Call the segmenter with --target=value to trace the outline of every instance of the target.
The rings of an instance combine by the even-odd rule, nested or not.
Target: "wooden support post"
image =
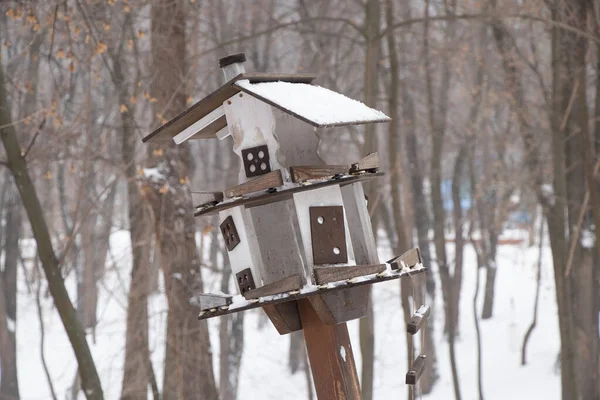
[[[324,325],[308,299],[298,300],[298,306],[314,383],[318,400],[361,400],[361,392],[354,358],[346,323],[334,325]]]

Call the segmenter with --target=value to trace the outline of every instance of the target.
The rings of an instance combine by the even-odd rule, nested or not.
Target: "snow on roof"
[[[252,83],[248,80],[240,80],[235,83],[239,88],[255,97],[318,127],[369,123],[374,122],[385,122],[391,119],[380,111],[371,108],[360,102],[333,91],[319,86],[302,83],[294,83],[279,81],[274,82]]]

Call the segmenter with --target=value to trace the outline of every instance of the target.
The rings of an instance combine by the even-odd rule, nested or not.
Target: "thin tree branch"
[[[36,140],[44,125],[45,125],[46,119],[44,118],[41,122],[33,137],[27,147],[24,153],[23,154],[23,158],[26,158],[29,152],[33,146]]]

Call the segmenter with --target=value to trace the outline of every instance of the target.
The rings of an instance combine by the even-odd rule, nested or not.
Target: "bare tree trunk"
[[[103,393],[98,374],[83,329],[76,312],[66,290],[60,269],[59,262],[54,251],[42,208],[35,188],[29,174],[26,161],[21,151],[21,147],[11,121],[11,117],[4,79],[4,73],[0,64],[0,126],[4,127],[0,131],[0,135],[7,155],[8,167],[12,173],[20,193],[22,202],[28,216],[37,246],[38,255],[41,261],[55,305],[60,316],[74,351],[78,364],[84,392],[88,399],[103,399]]]
[[[456,333],[459,329],[459,317],[460,295],[462,287],[463,263],[463,257],[465,240],[463,234],[463,214],[461,202],[460,189],[464,173],[464,165],[467,155],[467,143],[463,143],[460,148],[456,158],[453,174],[452,187],[453,214],[455,237],[455,264],[452,278],[451,279],[451,287],[450,292],[451,294],[450,313],[452,320],[451,324]]]
[[[163,387],[164,400],[186,398],[218,399],[218,391],[215,384],[207,323],[196,319],[197,310],[188,300],[198,291],[202,291],[202,282],[200,272],[200,261],[195,242],[195,223],[190,189],[187,184],[191,150],[187,144],[175,147],[172,143],[166,148],[161,146],[162,151],[154,152],[155,146],[149,146],[149,164],[157,169],[158,177],[148,180],[147,194],[154,213],[157,244],[160,250],[167,297],[169,306],[166,350],[165,379]],[[187,82],[180,80],[186,76],[185,25],[185,3],[161,0],[153,5],[151,15],[152,32],[151,47],[154,69],[151,93],[156,100],[153,110],[167,120],[185,109],[186,97],[184,91]]]
[[[364,83],[364,101],[368,106],[376,107],[378,90],[378,65],[381,54],[380,31],[380,23],[381,13],[379,0],[368,0],[365,4],[365,12],[364,29],[366,41]],[[372,400],[373,392],[375,341],[374,332],[374,316],[372,304],[370,301],[366,317],[359,320],[360,345],[362,358],[361,387],[363,400]],[[374,124],[368,124],[365,128],[365,135],[363,155],[377,150],[377,138]],[[368,206],[370,215],[375,216],[375,201],[378,189],[374,182],[365,186],[365,192],[370,200]],[[372,218],[373,231],[377,238],[377,218]]]
[[[524,337],[521,354],[521,365],[526,365],[526,350],[529,339],[532,333],[535,328],[537,323],[538,307],[540,290],[541,282],[542,266],[543,244],[544,218],[540,218],[539,243],[539,247],[537,269],[536,285],[536,289],[534,301],[534,310],[532,322],[528,328]]]

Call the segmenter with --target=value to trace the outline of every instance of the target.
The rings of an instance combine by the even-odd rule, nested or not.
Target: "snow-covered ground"
[[[559,347],[558,326],[550,250],[545,247],[539,308],[538,323],[528,345],[528,366],[520,367],[520,354],[523,336],[532,318],[538,249],[522,245],[500,246],[498,253],[498,267],[494,313],[493,319],[481,322],[483,349],[483,387],[486,400],[543,398],[547,400],[560,399],[560,379],[555,367]],[[108,261],[107,272],[100,294],[98,312],[99,323],[94,337],[87,335],[101,377],[106,399],[118,399],[120,394],[125,340],[126,294],[129,283],[130,250],[128,232],[118,231],[111,236],[111,257]],[[307,399],[306,381],[302,371],[290,376],[287,368],[288,336],[280,336],[270,324],[258,329],[259,310],[246,311],[245,326],[245,339],[239,395],[239,399]],[[406,399],[405,329],[399,297],[399,285],[397,280],[374,285],[374,300],[376,332],[375,399]],[[17,335],[19,383],[22,399],[29,400],[51,398],[40,358],[40,330],[34,294],[28,294],[23,271],[20,269]],[[462,395],[464,400],[477,399],[476,340],[473,316],[472,301],[475,287],[476,267],[474,250],[469,245],[465,250],[464,280],[461,300],[460,331],[456,347]],[[65,399],[75,375],[76,363],[58,314],[53,310],[51,298],[43,298],[45,337],[45,356],[58,398]],[[422,398],[437,400],[453,398],[448,347],[442,336],[443,321],[440,290],[435,306],[439,380],[432,394]],[[163,295],[153,295],[149,305],[152,359],[160,386],[162,380],[163,340],[166,324],[166,301]],[[360,371],[360,358],[357,321],[352,321],[349,326],[355,356]],[[218,349],[217,337],[218,319],[211,319],[209,323],[216,366]],[[219,289],[218,277],[204,274],[206,292]],[[480,305],[486,273],[481,272]],[[74,294],[75,286],[72,279],[67,282],[69,291]],[[452,260],[453,244],[448,244],[449,256]],[[380,253],[382,259],[389,255],[383,248]]]

